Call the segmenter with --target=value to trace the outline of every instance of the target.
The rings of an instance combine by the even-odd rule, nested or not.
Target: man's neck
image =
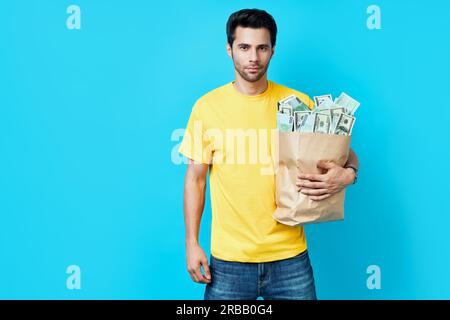
[[[266,89],[267,91],[268,84],[266,75],[262,77],[262,78],[255,82],[251,82],[247,81],[239,76],[237,76],[235,81],[233,83],[234,88],[239,92],[245,95],[257,95],[263,93]]]

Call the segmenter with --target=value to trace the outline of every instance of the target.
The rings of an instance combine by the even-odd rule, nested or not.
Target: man
[[[188,271],[193,281],[206,284],[204,299],[256,299],[260,297],[267,299],[316,299],[316,294],[313,273],[308,254],[303,226],[294,227],[281,224],[271,217],[275,209],[275,177],[264,170],[269,163],[261,154],[263,144],[271,151],[271,144],[266,132],[276,128],[277,102],[293,93],[312,109],[314,102],[305,94],[267,80],[267,70],[275,48],[277,28],[273,17],[265,11],[254,9],[245,9],[232,14],[227,23],[227,51],[234,64],[235,80],[207,93],[198,100],[193,107],[179,152],[189,158],[184,187],[184,210],[186,230],[186,259]],[[317,163],[327,171],[323,174],[301,175],[297,182],[300,191],[316,201],[320,201],[341,190],[354,182],[359,161],[352,149],[347,163],[343,168],[331,162]],[[198,241],[199,228],[205,200],[206,178],[208,167],[210,171],[210,187],[212,210],[211,251],[210,264]],[[242,132],[245,140],[240,154],[236,154],[235,137],[242,138]],[[258,138],[257,151],[251,137]]]

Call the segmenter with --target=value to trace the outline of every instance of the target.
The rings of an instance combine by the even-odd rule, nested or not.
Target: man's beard
[[[249,82],[256,82],[262,78],[266,72],[268,67],[268,65],[264,66],[263,69],[260,65],[259,67],[261,68],[258,73],[254,74],[247,73],[244,67],[243,66],[242,70],[237,66],[235,64],[235,68],[242,78]]]
[[[232,52],[232,57],[235,69],[240,75],[244,79],[249,82],[255,82],[259,80],[263,77],[267,70],[270,62],[270,58],[269,60],[267,64],[268,65],[263,66],[257,65],[261,68],[257,74],[252,74],[246,73],[245,68],[240,65],[240,64],[235,62]]]

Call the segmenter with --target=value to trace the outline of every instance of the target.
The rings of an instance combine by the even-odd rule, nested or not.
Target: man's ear
[[[275,47],[276,46],[272,47],[272,58],[274,55],[275,51]]]
[[[232,58],[232,49],[229,43],[227,43],[226,46],[227,53],[230,58]]]

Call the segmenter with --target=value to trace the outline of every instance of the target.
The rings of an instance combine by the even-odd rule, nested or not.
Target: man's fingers
[[[195,275],[198,280],[199,283],[207,283],[210,281],[206,279],[203,275],[201,271],[200,265],[196,268],[195,273]]]
[[[194,282],[198,282],[198,280],[196,276],[194,271],[189,271],[189,274],[191,278]]]
[[[203,267],[206,279],[211,280],[211,275],[207,259],[206,261],[203,262]]]
[[[326,178],[326,174],[307,174],[302,173],[298,174],[298,176],[299,179],[304,179],[314,181],[325,181],[327,177]]]
[[[321,195],[328,194],[328,189],[312,189],[302,188],[300,192],[306,195],[321,196]]]
[[[201,276],[200,267],[200,265],[195,266],[197,267],[190,267],[188,268],[188,272],[191,278],[194,282],[200,282],[201,278],[202,280],[202,275],[200,278],[199,276],[199,272]]]
[[[194,272],[194,276],[196,280],[196,282],[202,282],[203,278],[203,276],[200,269],[200,265],[198,265]]]
[[[324,189],[322,188],[327,188],[327,184],[324,182],[315,182],[307,180],[301,179],[296,182],[298,187],[309,188],[320,189],[318,188]]]
[[[327,198],[331,196],[331,194],[324,194],[326,195],[316,196],[310,196],[310,199],[315,201],[319,201]]]

